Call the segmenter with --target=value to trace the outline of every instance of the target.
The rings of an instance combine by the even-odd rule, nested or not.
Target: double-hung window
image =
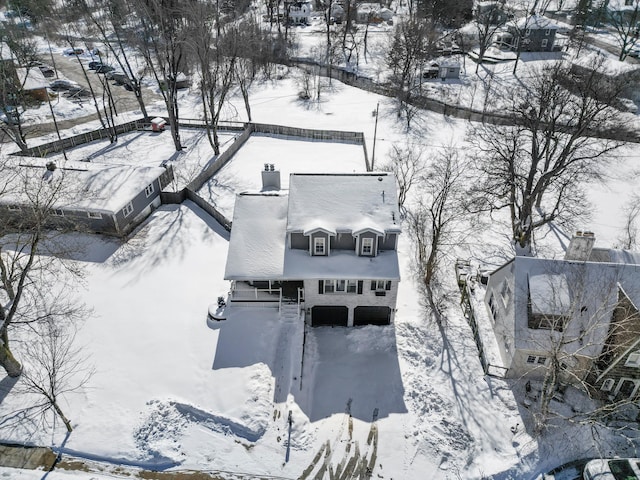
[[[326,253],[326,241],[324,237],[318,237],[313,239],[313,255],[325,255]]]
[[[369,256],[373,254],[373,238],[364,238],[362,239],[361,248],[361,255],[369,255]]]
[[[123,215],[125,218],[129,216],[133,211],[134,210],[132,202],[130,202],[122,209]]]
[[[147,198],[151,195],[152,195],[154,191],[154,187],[153,183],[150,183],[145,189],[145,194]]]

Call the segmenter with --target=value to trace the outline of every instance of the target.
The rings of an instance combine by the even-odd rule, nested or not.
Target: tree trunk
[[[22,372],[22,366],[15,358],[8,347],[5,341],[0,341],[0,364],[4,369],[9,377],[15,378],[20,376]]]
[[[54,401],[53,400],[52,405],[55,411],[59,417],[63,422],[66,428],[68,433],[71,433],[73,430],[70,421],[64,414],[60,408],[57,402],[58,401]]]

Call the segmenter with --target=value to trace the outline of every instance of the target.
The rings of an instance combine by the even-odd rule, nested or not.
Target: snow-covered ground
[[[427,320],[411,273],[413,261],[407,235],[402,235],[399,250],[402,274],[396,319],[393,326],[346,329],[317,328],[307,330],[302,375],[297,357],[301,332],[294,324],[278,320],[274,310],[238,309],[223,323],[207,323],[207,306],[229,289],[223,278],[228,234],[193,203],[160,207],[127,242],[96,236],[73,236],[68,240],[85,244],[74,256],[86,272],[85,285],[77,295],[95,310],[85,321],[77,341],[90,353],[96,372],[85,389],[61,399],[75,429],[66,441],[60,424],[52,431],[14,432],[0,427],[0,439],[61,447],[70,454],[148,468],[220,470],[292,478],[329,478],[329,470],[371,467],[374,478],[437,479],[525,479],[566,461],[595,454],[590,429],[567,424],[535,438],[524,426],[529,413],[521,402],[521,386],[483,375],[472,334],[454,300],[448,312],[449,322],[441,329]],[[428,112],[419,112],[409,133],[396,115],[392,100],[345,86],[334,80],[319,103],[299,101],[295,69],[289,79],[254,85],[251,109],[256,122],[364,132],[370,158],[374,148],[372,111],[380,104],[375,149],[376,166],[382,166],[392,145],[421,145],[427,161],[447,145],[463,151],[468,123]],[[275,163],[284,171],[314,171],[318,163],[344,171],[363,169],[362,147],[310,142],[254,137],[220,174],[235,178],[225,202],[237,191],[257,188],[262,163]],[[114,147],[98,142],[71,153],[86,161],[160,163],[168,157],[197,169],[213,158],[203,134],[185,132],[186,151],[174,155],[169,134],[133,133],[122,137]],[[598,246],[610,246],[622,226],[621,207],[633,193],[640,150],[636,144],[627,149],[606,186],[592,188],[588,197],[595,203],[593,223],[584,226],[596,233]],[[0,404],[0,416],[7,416],[26,399],[8,392]],[[197,101],[185,96],[182,108],[186,116],[197,116]],[[632,453],[605,437],[601,444],[621,455]],[[0,468],[2,477],[31,479],[28,474]],[[242,120],[242,100],[234,97],[237,115],[228,119]],[[98,474],[76,474],[70,478],[99,478]],[[0,387],[12,383],[0,375]],[[483,234],[478,232],[478,248],[482,249]],[[59,473],[48,478],[67,478]]]

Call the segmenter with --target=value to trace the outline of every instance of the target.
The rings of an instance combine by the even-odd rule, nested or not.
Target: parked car
[[[547,473],[540,474],[535,480],[583,480],[583,474],[584,466],[591,460],[587,459],[580,459],[568,463],[555,468]]]
[[[104,64],[100,64],[95,68],[95,72],[99,74],[105,74],[114,70],[115,70],[115,68],[109,65]]]
[[[92,70],[94,70],[101,65],[102,65],[102,62],[100,61],[90,61],[88,64],[88,68]]]
[[[597,459],[589,461],[585,466],[583,474],[584,480],[631,480],[640,478],[640,458],[620,458],[618,459]]]
[[[51,89],[56,91],[59,90],[68,90],[72,88],[76,88],[80,86],[76,83],[72,81],[64,79],[57,79],[53,81],[49,85]]]
[[[55,76],[55,70],[51,67],[47,65],[42,65],[38,67],[42,73],[45,78],[50,78]]]
[[[88,97],[92,95],[91,94],[90,91],[82,87],[78,86],[79,87],[74,87],[69,89],[64,95],[65,97],[72,98]]]
[[[66,55],[82,55],[84,52],[85,51],[81,48],[67,48],[63,50],[63,54]]]

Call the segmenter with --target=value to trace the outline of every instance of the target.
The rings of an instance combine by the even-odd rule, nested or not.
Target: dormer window
[[[364,238],[362,239],[361,250],[361,255],[364,255],[369,256],[373,254],[373,238]]]
[[[323,237],[315,237],[313,243],[313,254],[316,255],[325,255],[326,253],[326,245],[325,238]]]

